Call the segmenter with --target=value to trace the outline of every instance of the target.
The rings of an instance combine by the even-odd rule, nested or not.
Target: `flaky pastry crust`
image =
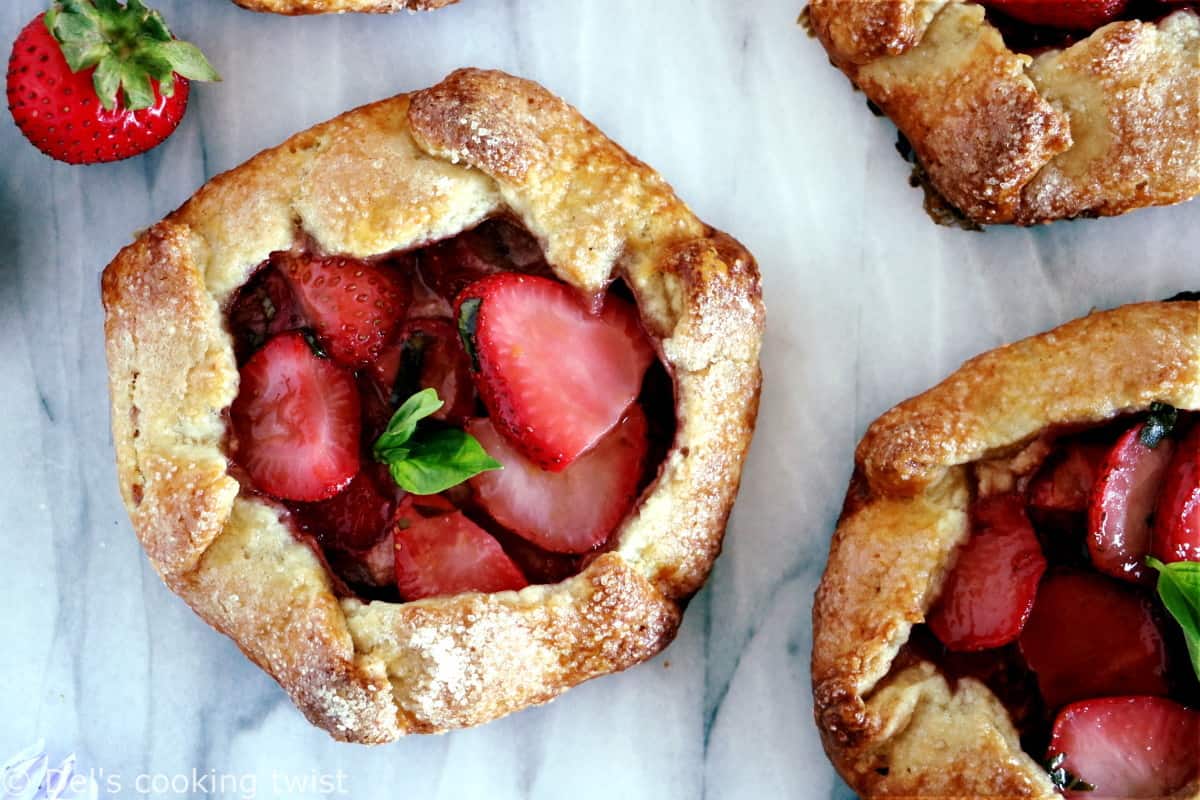
[[[210,181],[188,203],[140,236],[106,268],[102,282],[115,444],[123,498],[143,547],[168,586],[279,682],[309,719],[341,740],[372,743],[474,725],[550,699],[584,680],[631,666],[656,654],[675,636],[684,600],[702,585],[718,552],[753,429],[760,385],[759,352],[764,322],[757,265],[736,241],[700,222],[655,172],[623,151],[571,107],[534,83],[496,72],[461,70],[433,88],[366,106],[310,130]],[[226,411],[238,390],[238,373],[221,309],[261,262],[305,236],[324,252],[364,257],[413,248],[453,235],[501,212],[515,216],[537,237],[559,278],[587,293],[601,292],[617,277],[628,285],[676,383],[677,435],[656,479],[615,535],[614,547],[560,584],[395,604],[336,597],[322,561],[282,523],[280,510],[240,487],[225,457]]]
[[[1183,8],[1156,22],[1123,21],[1106,25],[1075,45],[1030,56],[1011,51],[978,3],[948,0],[811,0],[811,24],[832,59],[904,133],[936,190],[974,222],[1031,225],[1070,217],[1118,215],[1140,207],[1178,203],[1200,194],[1200,14]]]
[[[456,3],[460,0],[233,0],[236,4],[252,11],[265,12],[287,15],[302,15],[355,12],[370,13],[390,13],[402,11],[418,11],[438,9]]]
[[[970,465],[1011,456],[1055,426],[1101,423],[1123,413],[1143,410],[1156,400],[1190,411],[1200,408],[1200,304],[1191,301],[1132,305],[1090,315],[1044,333],[973,358],[936,387],[887,411],[869,427],[856,452],[856,469],[815,601],[812,669],[815,715],[826,751],[845,780],[864,797],[1058,797],[1044,768],[1023,750],[1007,710],[983,684],[973,679],[950,680],[926,660],[896,657],[938,597],[959,545],[969,536]],[[1179,796],[1200,797],[1200,786],[1193,786]]]

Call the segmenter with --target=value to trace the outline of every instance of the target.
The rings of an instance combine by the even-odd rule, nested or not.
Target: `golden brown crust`
[[[458,2],[460,0],[233,0],[236,4],[252,11],[265,12],[288,15],[300,15],[355,12],[374,13],[390,13],[402,11],[420,11],[441,8]]]
[[[870,426],[855,454],[857,467],[814,605],[813,685],[815,714],[827,752],[844,777],[863,796],[959,796],[1056,797],[1044,770],[1022,750],[1007,711],[983,685],[964,679],[953,686],[925,661],[908,667],[896,659],[913,626],[924,621],[960,545],[969,534],[967,465],[1019,451],[1048,427],[1102,422],[1124,412],[1142,410],[1158,399],[1184,409],[1200,409],[1200,303],[1178,302],[1132,305],[1094,314],[972,359],[936,387],[887,411]]]
[[[758,357],[764,321],[757,266],[739,243],[699,222],[656,173],[621,150],[569,106],[535,84],[495,72],[462,70],[431,89],[358,109],[301,134],[208,183],[189,202],[127,247],[105,271],[103,283],[114,431],[123,496],[145,550],[168,585],[279,681],[309,718],[341,740],[371,742],[471,725],[550,699],[583,680],[632,666],[664,648],[675,634],[684,600],[701,586],[717,554],[753,429],[760,384]],[[240,488],[226,468],[224,411],[237,393],[237,370],[220,309],[272,251],[287,249],[303,234],[324,251],[366,256],[410,248],[453,235],[497,213],[511,213],[538,237],[559,278],[587,292],[601,291],[616,277],[628,283],[675,379],[678,426],[657,480],[616,534],[614,549],[564,583],[484,596],[470,595],[397,605],[337,599],[321,559],[289,532],[278,511]]]
[[[1116,215],[1140,207],[1181,202],[1200,192],[1200,14],[1184,8],[1155,23],[1121,22],[1106,26],[1072,46],[1031,57],[1011,51],[985,17],[983,6],[959,0],[813,0],[810,7],[813,26],[834,62],[902,129],[938,192],[975,222],[1034,224],[1083,215]]]

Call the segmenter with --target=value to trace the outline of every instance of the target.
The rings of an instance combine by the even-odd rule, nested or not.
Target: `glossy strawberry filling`
[[[988,17],[999,29],[1008,45],[1019,52],[1035,53],[1043,49],[1069,46],[1111,22],[1126,20],[1155,21],[1180,8],[1196,8],[1198,4],[1192,0],[980,0],[988,12]]]
[[[916,628],[896,667],[920,658],[938,663],[952,680],[975,679],[987,684],[1007,707],[1028,752],[1045,761],[1050,778],[1069,797],[1155,797],[1168,795],[1200,779],[1200,645],[1192,609],[1200,605],[1200,564],[1200,515],[1200,416],[1156,404],[1148,412],[1087,429],[1047,431],[1017,456],[978,464],[970,530],[925,622]]]
[[[229,453],[242,486],[281,505],[298,538],[312,545],[328,566],[339,591],[366,599],[412,600],[470,592],[493,592],[564,580],[605,549],[656,474],[675,433],[673,382],[640,323],[633,300],[619,283],[602,298],[585,297],[554,278],[535,239],[507,219],[494,219],[458,236],[414,252],[366,260],[314,255],[301,249],[274,255],[230,301],[226,317],[241,372],[240,391],[230,410]]]

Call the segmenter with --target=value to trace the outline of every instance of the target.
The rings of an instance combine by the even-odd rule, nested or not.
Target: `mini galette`
[[[932,188],[972,222],[1030,225],[1072,217],[1117,215],[1140,207],[1178,203],[1200,194],[1200,17],[1195,3],[1173,0],[903,0],[812,0],[809,10],[812,26],[834,62],[900,129]]]
[[[474,725],[550,699],[583,680],[630,667],[662,650],[676,633],[685,600],[702,586],[719,549],[753,430],[760,384],[758,357],[764,322],[757,264],[736,241],[699,221],[656,173],[618,147],[565,103],[535,84],[500,73],[464,69],[429,89],[375,103],[318,126],[208,182],[186,205],[138,237],[104,272],[103,283],[114,436],[123,497],[143,547],[168,586],[280,683],[310,720],[341,740],[371,743]]]
[[[827,752],[843,778],[863,797],[1200,797],[1200,412],[1200,303],[1180,301],[1127,306],[1095,314],[973,359],[939,385],[885,413],[871,425],[857,449],[856,468],[814,606],[813,688],[816,720]]]
[[[288,15],[302,15],[355,12],[374,13],[390,13],[402,11],[420,11],[441,8],[458,2],[460,0],[233,0],[236,4],[253,11],[274,13]]]

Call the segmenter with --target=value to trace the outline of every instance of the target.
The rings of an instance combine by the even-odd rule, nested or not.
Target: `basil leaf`
[[[404,447],[416,432],[418,422],[430,416],[443,407],[444,403],[438,396],[435,389],[428,388],[411,396],[393,415],[386,430],[377,441],[374,447],[374,453],[377,460],[387,462],[391,460],[385,457],[385,453]]]
[[[1160,573],[1157,588],[1164,605],[1182,628],[1195,674],[1200,678],[1200,562],[1185,561],[1166,564],[1150,556],[1146,562]]]
[[[1054,755],[1044,765],[1055,788],[1061,791],[1090,792],[1095,790],[1095,786],[1082,780],[1064,767],[1067,756],[1066,753],[1060,752]]]
[[[436,494],[461,483],[483,472],[502,468],[501,464],[490,457],[475,438],[458,429],[444,429],[420,435],[412,444],[411,449],[405,458],[388,462],[392,477],[399,486],[412,494],[423,495]]]
[[[1154,449],[1174,429],[1177,419],[1177,409],[1167,404],[1159,402],[1153,402],[1150,407],[1148,416],[1139,436],[1141,443],[1150,449]]]
[[[501,464],[489,456],[477,440],[462,430],[450,428],[429,430],[420,428],[418,423],[441,409],[444,404],[432,387],[410,396],[393,416],[386,430],[375,443],[373,450],[376,460],[387,465],[395,483],[412,494],[423,495],[438,494],[483,472],[502,468]]]
[[[463,301],[460,306],[458,321],[458,330],[465,349],[470,358],[473,371],[480,372],[480,365],[477,348],[476,337],[478,322],[478,315],[482,302],[482,298],[470,298]]]

